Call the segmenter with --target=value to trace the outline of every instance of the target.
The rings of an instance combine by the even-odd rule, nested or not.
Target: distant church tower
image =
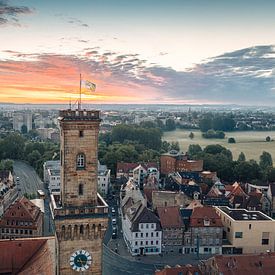
[[[73,110],[65,110],[59,112],[60,135],[61,181],[61,194],[60,201],[55,203],[52,207],[54,215],[54,219],[58,244],[58,260],[59,274],[63,275],[80,274],[90,274],[97,275],[102,274],[102,243],[108,222],[108,206],[97,192],[98,147],[98,137],[100,121],[99,115],[99,111]]]

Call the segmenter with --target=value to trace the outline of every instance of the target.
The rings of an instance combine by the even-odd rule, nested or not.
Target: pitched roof
[[[171,206],[169,207],[158,207],[157,210],[160,220],[162,228],[168,227],[171,228],[179,228],[183,227],[183,224],[179,209],[179,207],[177,206]]]
[[[127,173],[130,171],[131,171],[140,165],[140,163],[130,163],[118,162],[117,165],[117,172],[122,173],[120,172]],[[149,162],[147,163],[142,163],[141,165],[146,169],[150,168],[151,167],[158,168],[158,164],[154,162]]]
[[[54,255],[55,251],[55,237],[48,237],[46,238],[31,238],[11,240],[0,240],[0,274],[18,274],[20,271],[20,274],[26,274],[30,275],[41,274],[49,275],[54,273],[55,267],[55,259]]]
[[[143,206],[137,215],[136,215],[132,224],[131,230],[134,232],[140,231],[139,230],[139,223],[156,223],[156,231],[160,231],[161,229],[160,221],[156,215],[150,210],[147,207]]]
[[[180,275],[178,274],[187,275],[194,275],[192,274],[200,275],[202,274],[198,267],[196,266],[187,265],[185,266],[167,267],[161,270],[157,270],[155,273],[155,275]]]
[[[258,275],[274,275],[275,265],[275,253],[268,253],[266,254],[253,254],[228,256],[224,255],[218,255],[214,257],[215,265],[219,272],[225,275],[245,275],[249,274]],[[209,261],[213,260],[212,257]]]
[[[223,225],[220,217],[216,212],[214,208],[210,206],[204,206],[202,207],[198,207],[194,208],[191,216],[190,225],[192,227],[202,227],[206,226],[204,221],[208,221],[209,222],[207,226],[214,227],[223,227]]]
[[[36,205],[26,198],[25,197],[21,197],[18,201],[17,199],[13,204],[11,204],[5,212],[3,216],[6,218],[12,217],[16,219],[22,219],[22,216],[26,221],[26,219],[35,221],[37,217],[41,211],[40,210]]]

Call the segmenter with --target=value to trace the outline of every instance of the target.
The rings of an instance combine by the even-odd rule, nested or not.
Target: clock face
[[[90,266],[92,262],[92,258],[88,251],[83,250],[78,250],[71,255],[70,260],[70,264],[72,269],[76,271],[83,271],[87,270]]]

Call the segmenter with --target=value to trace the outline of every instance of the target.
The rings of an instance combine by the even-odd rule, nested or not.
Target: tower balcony
[[[96,120],[96,121],[100,120],[100,111],[98,110],[85,110],[87,109],[79,110],[74,110],[69,109],[65,110],[60,110],[59,113],[59,118],[57,118],[61,121],[72,121],[81,120],[85,121]]]
[[[98,192],[97,195],[97,205],[85,205],[81,207],[63,207],[60,203],[60,197],[58,196],[51,195],[50,208],[53,219],[65,219],[76,218],[78,219],[92,217],[97,217],[108,216],[108,205]]]

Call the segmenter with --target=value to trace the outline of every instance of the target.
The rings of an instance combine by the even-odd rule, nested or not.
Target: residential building
[[[140,165],[146,170],[146,174],[149,168],[157,168],[158,170],[158,164],[154,162],[142,163],[129,163],[119,162],[117,163],[116,178],[119,178],[123,176],[127,178],[129,178],[133,177],[133,173],[134,169]],[[140,173],[143,174],[143,173],[144,172]]]
[[[183,192],[165,191],[153,191],[152,194],[152,201],[153,209],[156,209],[160,207],[167,207],[176,206],[183,207],[183,208],[187,206],[191,203],[192,199],[184,193]]]
[[[155,275],[202,275],[202,274],[198,266],[193,266],[189,264],[184,266],[180,266],[178,265],[174,267],[166,266],[165,267],[165,268],[161,270],[157,270],[155,271]]]
[[[136,203],[129,198],[127,202],[122,209],[122,225],[123,235],[124,239],[129,251],[133,256],[138,255],[150,255],[157,254],[161,253],[162,235],[161,225],[159,220],[157,216],[140,201],[137,201]]]
[[[259,211],[251,211],[244,209],[234,209],[227,207],[215,207],[217,212],[220,217],[224,227],[224,234],[226,242],[223,247],[223,254],[234,254],[257,253],[262,253],[268,250],[272,252],[274,251],[275,232],[275,221],[263,213]]]
[[[159,217],[162,229],[162,252],[165,253],[182,253],[183,241],[184,224],[181,217],[180,213],[180,209],[179,206],[173,206],[171,207],[159,207],[157,208],[157,212]]]
[[[183,253],[187,254],[191,253],[208,254],[222,254],[222,247],[223,225],[221,219],[213,207],[209,206],[204,206],[202,207],[194,207],[191,214],[189,226],[184,234],[184,246]]]
[[[49,237],[42,237],[18,239],[0,240],[0,274],[9,274],[32,275],[42,274],[45,275],[51,275],[56,274],[56,268],[58,261],[58,255],[56,255],[56,251],[55,236]]]
[[[152,195],[153,191],[158,191],[159,189],[159,185],[157,180],[155,176],[151,174],[146,178],[146,181],[143,187],[144,197],[146,198],[147,202],[151,207],[152,205]]]
[[[24,197],[22,197],[9,206],[8,208],[4,213],[0,221],[0,239],[21,238],[27,237],[42,236],[43,234],[43,214],[39,207],[38,207],[33,203]]]
[[[61,183],[60,174],[60,162],[59,160],[57,161],[48,161],[44,163],[43,167],[44,177],[44,181],[47,185],[50,192],[51,193],[57,195],[61,194],[60,193],[60,181]]]
[[[166,175],[170,174],[171,173],[188,171],[186,172],[199,172],[203,171],[203,160],[190,160],[188,159],[188,155],[173,150],[168,153],[164,154],[161,155],[160,159],[160,163],[161,167],[160,170],[161,174]]]
[[[6,210],[16,199],[18,195],[18,189],[15,182],[13,177],[11,171],[1,171],[0,174],[0,218]]]
[[[275,253],[267,253],[265,254],[261,253],[259,254],[255,254],[237,255],[231,256],[233,255],[216,255],[206,260],[201,261],[199,265],[200,271],[201,269],[202,274],[207,275],[237,275],[244,274],[263,275],[261,274],[269,275],[273,275],[275,268]]]
[[[110,183],[110,175],[111,171],[109,168],[108,170],[106,165],[101,165],[98,161],[98,190],[103,197],[105,198],[107,195],[109,191]]]
[[[29,112],[14,112],[13,115],[13,129],[21,132],[23,124],[24,125],[25,125],[27,129],[27,131],[30,131],[32,128],[32,114]]]
[[[268,187],[267,193],[266,196],[265,208],[269,214],[272,218],[275,218],[275,183],[270,183]]]

